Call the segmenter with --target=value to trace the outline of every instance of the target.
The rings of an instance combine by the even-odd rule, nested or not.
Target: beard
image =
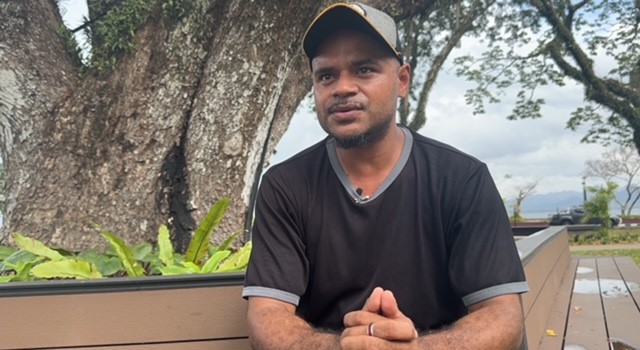
[[[337,147],[344,149],[350,149],[362,147],[380,140],[386,136],[388,132],[390,127],[390,123],[382,122],[377,124],[372,125],[370,129],[363,133],[340,138],[335,136],[336,135],[331,135],[334,139],[336,143]]]

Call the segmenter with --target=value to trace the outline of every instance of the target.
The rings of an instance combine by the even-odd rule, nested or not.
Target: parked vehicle
[[[561,210],[551,216],[549,224],[552,225],[564,225],[587,224],[601,224],[601,220],[597,218],[593,218],[586,222],[583,222],[583,218],[585,217],[585,213],[584,208],[580,206],[576,206]],[[616,215],[610,215],[611,227],[619,226],[622,222],[622,219]]]

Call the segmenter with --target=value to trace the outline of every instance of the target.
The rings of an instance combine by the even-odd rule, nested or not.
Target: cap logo
[[[358,13],[360,16],[365,17],[366,17],[366,12],[362,7],[357,4],[351,3],[350,3],[346,5],[351,8],[354,12]]]

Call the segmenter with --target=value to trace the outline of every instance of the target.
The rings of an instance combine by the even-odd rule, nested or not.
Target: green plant
[[[97,21],[89,34],[92,39],[92,54],[90,63],[90,67],[100,72],[111,71],[115,66],[118,59],[125,54],[131,52],[135,49],[134,38],[136,30],[142,26],[146,21],[151,11],[154,2],[150,0],[126,0],[120,5],[107,12],[104,17]]]
[[[606,187],[595,187],[591,186],[587,188],[588,191],[594,194],[591,199],[584,203],[585,215],[582,222],[587,222],[592,219],[598,219],[601,223],[602,227],[598,230],[598,234],[602,239],[606,239],[608,235],[608,231],[611,226],[611,220],[609,210],[609,204],[615,197],[615,191],[618,186],[616,183],[610,181],[606,183]]]
[[[77,67],[82,67],[84,66],[81,59],[81,49],[72,33],[68,28],[61,24],[57,29],[57,33],[61,38],[66,51],[73,64]]]
[[[107,276],[124,276],[137,277],[151,275],[168,275],[241,271],[247,267],[252,245],[250,241],[235,251],[230,247],[238,239],[239,233],[230,236],[220,245],[212,247],[209,243],[214,230],[221,221],[229,204],[229,199],[223,199],[213,206],[196,230],[185,255],[174,253],[168,228],[164,225],[159,227],[156,247],[147,242],[130,246],[112,232],[102,232],[102,236],[108,241],[110,248],[104,252],[90,250],[76,254],[48,247],[38,240],[14,233],[13,240],[19,250],[0,246],[0,282],[21,281],[28,281],[40,279],[50,279],[73,278],[77,279],[100,278]]]
[[[178,21],[183,18],[192,11],[193,5],[192,0],[164,0],[162,3],[162,8],[164,17],[171,20]]]

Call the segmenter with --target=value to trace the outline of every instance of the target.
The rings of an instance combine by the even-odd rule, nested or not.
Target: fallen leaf
[[[551,329],[547,329],[546,332],[548,336],[551,336],[554,337],[558,335],[556,333],[555,330]]]

